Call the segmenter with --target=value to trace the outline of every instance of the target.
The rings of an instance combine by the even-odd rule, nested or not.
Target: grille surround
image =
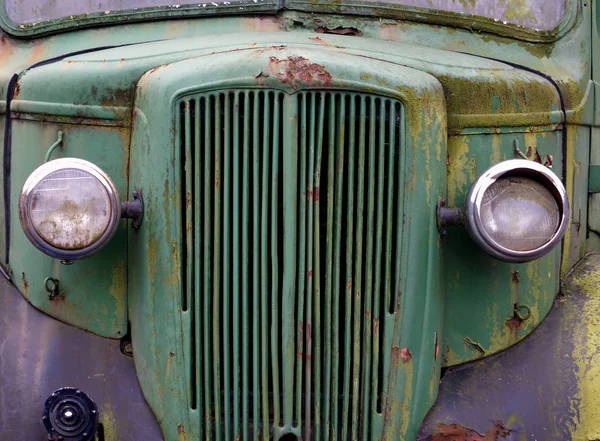
[[[383,425],[374,423],[388,409],[387,393],[394,383],[400,324],[399,303],[402,218],[406,124],[404,107],[399,100],[364,93],[313,90],[288,94],[278,90],[234,89],[192,94],[179,100],[176,107],[183,201],[182,314],[190,314],[189,329],[184,329],[187,387],[191,411],[200,410],[200,439],[267,439],[291,432],[305,439],[381,439]],[[250,180],[259,181],[251,190],[245,187]],[[256,325],[266,317],[267,326]],[[375,264],[374,274],[366,268]],[[243,350],[258,341],[249,352]],[[257,257],[264,268],[258,270]]]

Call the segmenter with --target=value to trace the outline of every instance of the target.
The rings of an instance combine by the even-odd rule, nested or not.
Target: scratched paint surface
[[[54,142],[49,133],[38,144],[39,133],[56,123],[73,124],[91,130],[85,139],[93,138],[98,126],[130,127],[136,82],[149,69],[160,75],[161,65],[196,56],[206,60],[211,52],[266,50],[272,46],[309,46],[327,50],[333,59],[340,54],[352,54],[376,64],[386,60],[434,75],[445,89],[450,151],[461,153],[449,156],[448,199],[459,202],[468,184],[485,165],[510,155],[510,139],[532,136],[549,151],[558,149],[560,124],[559,99],[552,86],[539,76],[456,53],[466,52],[503,59],[551,74],[561,89],[570,124],[567,128],[567,180],[570,197],[582,208],[581,217],[574,218],[564,250],[563,275],[572,267],[585,251],[585,207],[587,158],[590,99],[586,88],[590,77],[589,8],[582,7],[577,25],[559,41],[539,44],[507,38],[520,36],[516,31],[499,35],[376,17],[308,14],[288,11],[272,17],[258,17],[175,20],[78,31],[28,40],[16,40],[0,31],[0,96],[4,96],[9,76],[40,60],[93,46],[170,40],[76,57],[24,73],[14,109],[31,121],[32,130],[21,130],[15,149],[26,158],[29,146]],[[549,299],[556,291],[556,254],[536,265],[524,266],[517,276],[507,267],[489,261],[471,247],[468,237],[459,234],[447,239],[443,255],[446,263],[461,264],[459,275],[478,269],[481,283],[491,287],[491,299],[477,297],[478,289],[452,291],[456,295],[446,303],[446,316],[460,317],[460,321],[446,319],[447,334],[455,337],[455,363],[499,350],[515,342],[513,328],[521,339],[547,312]],[[175,332],[165,335],[165,329],[179,329],[173,318],[155,325],[155,317],[144,296],[176,294],[180,264],[176,251],[177,234],[169,230],[176,223],[160,211],[178,210],[177,182],[163,181],[154,190],[154,207],[148,207],[151,218],[162,221],[149,232],[136,235],[127,261],[140,263],[128,281],[136,290],[129,307],[135,310],[134,328],[140,337],[155,341],[158,333],[165,340],[136,360],[138,373],[146,382],[146,392],[157,413],[174,419],[175,408],[165,407],[161,397],[174,393],[170,400],[184,402],[185,386],[176,382],[172,392],[164,380],[183,370],[181,342]],[[114,317],[125,317],[118,303],[103,295],[98,284],[87,307],[85,324],[99,334],[122,328],[114,325]],[[25,238],[14,232],[18,225],[13,218],[13,245],[16,263],[12,274],[24,295],[31,291],[29,268],[49,268],[50,263],[31,251]],[[159,165],[144,157],[154,137],[144,127],[144,113],[135,115],[137,153],[130,158],[138,177],[154,167],[163,170],[167,158]],[[520,294],[537,303],[531,323],[518,324],[510,318],[510,305],[517,279]],[[429,207],[440,184],[426,177],[435,175],[435,169],[420,169],[422,190],[417,183],[407,188],[420,194]],[[127,182],[127,155],[117,155],[102,165]],[[266,66],[250,73],[249,80],[269,74],[266,85],[281,73],[291,87],[296,83],[283,72],[274,72]],[[356,82],[384,88],[389,79],[367,73]],[[69,322],[80,313],[75,304],[72,315],[70,310],[44,310]],[[427,392],[412,390],[413,396],[435,397],[437,386],[434,373]],[[87,265],[72,267],[71,280],[81,279],[89,269]],[[431,97],[407,95],[407,100],[429,104]],[[467,322],[478,321],[469,332],[452,331]],[[16,186],[26,178],[26,169],[12,174]],[[104,280],[111,277],[104,266],[96,267],[102,271],[93,274]],[[443,148],[428,153],[436,161],[443,160]],[[190,428],[177,424],[177,437],[185,437]],[[29,158],[23,163],[32,170],[42,159]],[[547,128],[545,135],[532,135],[531,126]],[[416,352],[410,346],[402,358],[414,360]],[[113,253],[106,260],[122,252],[123,234]],[[309,55],[300,54],[307,61],[303,68],[315,64]],[[89,144],[107,146],[116,139],[108,135],[108,141]],[[74,152],[78,157],[87,154],[82,144]],[[212,82],[215,75],[207,74],[197,81]],[[129,140],[129,130],[116,129],[124,139]],[[155,268],[162,271],[151,282],[147,281]],[[476,428],[482,437],[492,424]],[[119,187],[122,199],[128,196],[124,183]],[[423,156],[430,139],[421,138]],[[173,144],[173,139],[163,139],[162,149]],[[452,285],[454,278],[447,276],[450,291],[461,284]],[[436,268],[422,271],[435,279]],[[547,268],[552,274],[547,280],[541,278]],[[474,302],[459,302],[462,294]],[[466,250],[455,258],[455,249]],[[275,59],[288,59],[276,52]],[[473,255],[481,258],[473,265]],[[168,170],[173,179],[177,171]]]

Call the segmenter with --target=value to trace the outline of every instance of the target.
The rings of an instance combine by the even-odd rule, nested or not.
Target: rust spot
[[[516,270],[512,272],[512,281],[515,283],[519,283],[520,279],[520,275],[519,271],[516,271]]]
[[[295,89],[300,85],[305,84],[311,84],[318,83],[324,86],[331,85],[333,78],[323,65],[312,63],[307,58],[299,56],[290,56],[285,59],[281,59],[274,57],[270,57],[269,66],[269,74],[276,76],[279,81]]]
[[[447,165],[450,165],[450,155],[451,154],[447,153],[446,162]]]
[[[350,277],[347,281],[347,282],[346,286],[347,290],[351,290],[352,286],[352,280]]]
[[[286,46],[284,45],[274,45],[276,46],[272,46],[271,49],[276,50],[282,50],[286,48]]]
[[[505,325],[514,333],[518,331],[520,327],[523,322],[518,316],[516,312],[515,312],[513,316],[505,321]]]
[[[434,360],[438,360],[437,359],[439,353],[439,349],[438,334],[439,333],[435,332],[435,345]]]
[[[192,196],[190,191],[187,191],[186,194],[186,208],[189,209],[192,207]]]
[[[338,35],[361,36],[362,32],[359,29],[351,27],[344,27],[340,26],[335,28],[328,28],[324,26],[320,26],[315,29],[316,33],[334,34]]]
[[[319,187],[314,187],[313,192],[313,200],[315,201],[319,201]]]
[[[178,441],[187,441],[187,434],[186,434],[184,426],[181,424],[179,424],[178,427]]]
[[[406,363],[412,359],[412,356],[408,348],[404,348],[400,350],[400,354],[404,363]]]
[[[533,153],[533,151],[531,146],[532,145],[528,146],[526,153],[527,158],[531,158],[531,157]]]
[[[309,37],[309,40],[313,41],[327,47],[339,47],[334,45],[333,45],[327,41],[319,37]]]
[[[427,438],[427,441],[497,441],[510,435],[511,430],[506,428],[506,427],[502,421],[498,420],[494,424],[485,434],[481,434],[474,430],[465,427],[457,423],[449,424],[440,424],[436,427],[436,431],[434,434]]]
[[[542,163],[542,159],[541,156],[537,150],[535,152],[533,161],[541,164]]]
[[[175,355],[175,353],[171,352],[169,352],[169,356],[172,357],[176,356]]]
[[[22,272],[22,278],[23,294],[27,299],[28,297],[28,291],[29,285],[24,272]]]
[[[307,274],[309,278],[311,278],[313,274],[313,271],[312,270],[308,270]]]
[[[13,99],[16,99],[18,96],[20,92],[21,82],[21,80],[18,80],[16,84],[13,96]]]
[[[549,168],[552,168],[553,163],[553,159],[552,155],[546,155],[544,163],[544,167],[545,166]]]
[[[306,348],[307,348],[305,357],[307,361],[310,361],[312,357],[312,349],[311,345],[312,337],[312,330],[311,323],[308,323],[306,329]],[[310,363],[307,363],[307,368],[309,372],[310,370]]]
[[[300,321],[299,326],[299,333],[300,349],[298,353],[297,354],[299,358],[303,358],[304,354],[303,354],[302,350],[304,339],[304,322],[302,321]]]
[[[379,317],[375,316],[373,320],[374,320],[373,325],[373,332],[374,334],[378,334],[379,330]]]

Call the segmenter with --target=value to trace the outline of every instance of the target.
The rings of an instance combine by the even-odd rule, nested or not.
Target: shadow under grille
[[[382,416],[387,405],[391,379],[393,343],[399,338],[399,276],[404,175],[401,160],[405,126],[403,105],[395,100],[366,94],[338,91],[309,91],[289,95],[278,90],[232,90],[203,93],[181,99],[177,109],[183,208],[182,312],[190,317],[185,332],[189,406],[199,417],[197,429],[200,440],[246,440],[278,438],[282,433],[293,433],[303,439],[374,439],[381,436]]]

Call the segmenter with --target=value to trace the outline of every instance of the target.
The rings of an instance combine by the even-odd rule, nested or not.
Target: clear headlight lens
[[[564,185],[552,171],[540,164],[532,161],[514,159],[496,164],[485,172],[473,183],[465,203],[465,219],[467,228],[474,241],[493,257],[510,262],[524,262],[536,259],[546,254],[560,242],[566,230],[569,217],[569,205]]]
[[[22,226],[27,236],[35,246],[50,256],[66,260],[79,259],[90,255],[104,245],[112,236],[116,230],[120,216],[120,203],[114,185],[107,175],[92,163],[74,158],[63,158],[46,163],[33,172],[25,184],[20,199],[20,217]]]
[[[516,177],[500,178],[486,190],[483,196],[480,213],[482,225],[485,230],[494,241],[505,248],[517,251],[529,251],[541,247],[551,239],[558,228],[560,210],[554,197],[543,185],[529,178]]]

